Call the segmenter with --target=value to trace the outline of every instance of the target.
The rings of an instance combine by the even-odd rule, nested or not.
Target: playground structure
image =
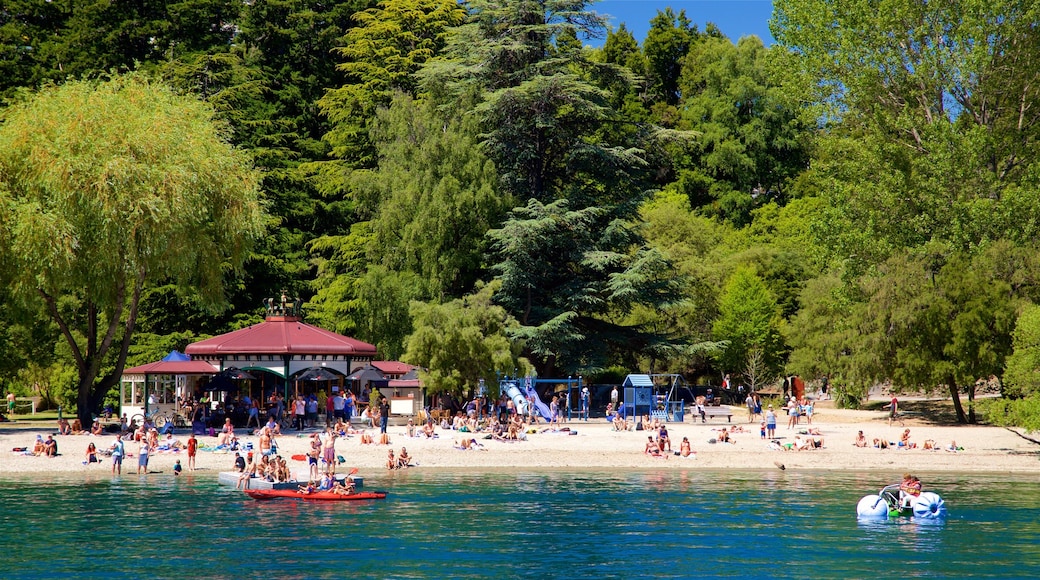
[[[507,377],[499,380],[500,392],[505,393],[513,402],[518,414],[527,415],[533,411],[538,413],[546,422],[551,421],[551,412],[548,404],[543,401],[538,393],[538,385],[557,385],[556,390],[549,394],[550,396],[566,392],[567,396],[560,404],[561,419],[565,416],[568,421],[572,419],[577,407],[579,416],[582,412],[580,395],[583,384],[581,376],[562,378],[539,378],[535,377],[513,378]],[[583,412],[586,421],[588,417],[587,407]],[[533,410],[528,407],[533,406]]]
[[[682,375],[674,374],[630,374],[625,379],[623,385],[623,402],[617,411],[625,418],[638,422],[641,417],[646,416],[668,422],[684,422],[685,402],[680,398],[676,398],[677,393],[683,389],[690,390]]]

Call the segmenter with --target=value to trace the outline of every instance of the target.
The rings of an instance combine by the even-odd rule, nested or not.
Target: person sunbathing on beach
[[[717,438],[718,443],[734,443],[731,438],[727,428],[723,427],[720,433]]]
[[[425,423],[422,430],[423,435],[427,438],[432,438],[436,437],[435,428],[434,424],[431,419]]]
[[[863,448],[867,446],[867,441],[863,431],[859,430],[855,441],[854,442],[854,446]]]
[[[648,436],[648,439],[644,449],[644,453],[656,457],[658,457],[662,454],[658,445],[654,440],[652,436]]]
[[[505,433],[505,427],[499,422],[495,420],[489,429],[490,430],[492,439],[500,441],[506,440]]]
[[[391,470],[398,469],[399,465],[392,449],[388,450],[388,456],[385,465],[387,469]]]
[[[671,452],[670,442],[670,438],[666,426],[662,424],[659,428],[657,441],[658,447],[661,452]]]
[[[167,435],[160,446],[172,451],[177,450],[181,450],[186,449],[186,445],[178,439],[174,437],[172,433]]]
[[[397,468],[405,468],[410,467],[410,465],[412,458],[408,453],[406,448],[402,447],[397,460]]]
[[[270,436],[280,435],[280,427],[278,423],[272,415],[265,425],[269,435]]]
[[[333,428],[334,432],[335,432],[341,436],[346,436],[349,431],[349,427],[344,421],[342,417],[338,417]]]
[[[906,449],[915,448],[917,444],[915,444],[910,441],[910,429],[908,428],[904,430],[899,443],[899,447]]]
[[[374,440],[372,436],[365,431],[362,431],[360,438],[360,444],[364,445],[367,444],[373,444]]]
[[[46,447],[42,436],[37,434],[34,444],[32,452],[33,456],[42,456],[45,452]]]
[[[464,450],[478,449],[482,450],[484,449],[482,445],[478,443],[476,439],[472,438],[464,438],[459,441],[454,442],[457,449]]]
[[[44,448],[43,455],[50,457],[54,457],[58,455],[57,446],[57,442],[52,438],[54,437],[49,434],[44,442]]]
[[[217,445],[230,446],[231,442],[234,437],[234,428],[230,418],[226,418],[220,433],[219,444]]]
[[[655,417],[648,423],[644,423],[644,427],[651,431],[658,431],[661,427],[661,423],[659,419]]]
[[[95,444],[93,442],[89,442],[85,454],[86,461],[85,459],[84,464],[98,463],[99,461]]]
[[[682,442],[681,440],[679,455],[683,457],[689,457],[693,453],[692,451],[690,442],[687,437],[683,437]]]
[[[99,419],[96,419],[93,423],[91,427],[90,433],[95,436],[103,436],[103,427]]]
[[[57,421],[57,425],[59,434],[63,435],[67,435],[71,434],[71,428],[68,421],[62,418]]]
[[[615,415],[612,421],[612,427],[614,431],[626,431],[626,422],[619,414],[615,414]]]
[[[888,441],[883,439],[877,438],[873,438],[873,447],[880,449],[887,449],[889,445]]]

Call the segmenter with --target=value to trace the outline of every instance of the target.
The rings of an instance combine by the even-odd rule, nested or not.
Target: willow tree
[[[260,235],[263,221],[258,174],[247,155],[228,144],[226,130],[213,120],[214,111],[202,101],[176,93],[137,74],[102,81],[76,82],[46,89],[3,111],[0,138],[0,271],[15,298],[24,304],[44,305],[71,349],[78,373],[78,417],[87,425],[102,396],[119,381],[134,330],[143,289],[152,283],[172,283],[203,305],[216,309],[224,302],[225,282],[240,269],[252,241]]]

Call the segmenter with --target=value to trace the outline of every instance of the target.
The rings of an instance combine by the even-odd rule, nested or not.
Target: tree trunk
[[[966,416],[959,397],[959,390],[956,381],[951,375],[947,380],[948,387],[949,389],[959,423],[968,423],[968,420]]]
[[[89,428],[93,422],[93,411],[95,407],[93,384],[93,377],[86,377],[81,373],[78,389],[76,416],[84,428]]]
[[[976,424],[977,422],[975,410],[975,383],[973,381],[968,388],[968,422],[971,424]]]

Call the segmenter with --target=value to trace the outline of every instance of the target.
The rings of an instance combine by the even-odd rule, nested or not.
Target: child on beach
[[[182,468],[180,460],[176,460],[174,465],[173,468],[174,475],[177,476],[181,475],[182,471]]]
[[[766,425],[765,421],[762,421],[760,425],[760,438],[764,440],[767,438],[766,435]]]

